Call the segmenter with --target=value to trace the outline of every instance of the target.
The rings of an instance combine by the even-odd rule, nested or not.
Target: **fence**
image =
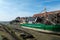
[[[60,32],[60,25],[52,25],[40,24],[20,24],[20,26],[26,26],[27,27],[40,29],[53,31]]]

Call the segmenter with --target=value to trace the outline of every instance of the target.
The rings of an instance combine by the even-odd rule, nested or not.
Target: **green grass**
[[[60,25],[52,25],[40,24],[21,24],[19,25],[28,27],[41,29],[46,30],[56,31],[60,32]]]

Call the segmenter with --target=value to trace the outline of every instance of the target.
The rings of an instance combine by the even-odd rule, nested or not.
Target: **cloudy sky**
[[[47,11],[51,11],[60,10],[60,0],[0,0],[0,21],[9,21],[14,19],[19,16],[21,17],[32,16],[34,14],[41,12],[44,8],[45,6],[47,9]]]

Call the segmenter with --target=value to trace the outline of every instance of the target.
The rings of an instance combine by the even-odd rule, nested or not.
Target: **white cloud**
[[[32,14],[32,13],[25,11],[21,10],[24,9],[26,5],[29,5],[26,3],[21,3],[20,5],[13,3],[9,3],[3,0],[0,0],[0,21],[7,21],[12,20],[19,16],[21,17],[26,16],[31,16]]]
[[[9,2],[8,1],[0,0],[0,22],[2,20],[2,21],[12,20],[15,19],[17,17],[20,16],[20,17],[23,17],[23,16],[32,16],[33,15],[31,11],[34,11],[35,13],[36,11],[33,10],[37,10],[37,12],[42,10],[40,8],[43,8],[44,5],[40,5],[40,3],[36,3],[36,4],[35,3],[29,3],[29,2],[21,2],[21,3],[16,1],[16,2],[15,1],[14,2],[11,2],[9,1]],[[54,0],[45,0],[43,2],[51,2],[54,1]],[[50,11],[52,9],[56,10],[57,8],[54,7],[54,8],[51,8]],[[11,0],[11,1],[13,1]],[[28,8],[28,7],[30,7]],[[28,10],[30,10],[28,11]],[[56,0],[55,0],[56,1]],[[60,7],[60,6],[59,7]],[[31,9],[30,8],[31,8]],[[59,9],[59,8],[58,8]],[[26,10],[27,9],[27,10]],[[40,10],[39,10],[40,9]],[[30,11],[31,10],[31,11]]]
[[[58,1],[60,0],[46,0],[43,2],[49,2]]]
[[[10,15],[6,13],[2,12],[2,14],[0,11],[0,22],[2,20],[3,21],[7,21],[12,20],[19,16],[22,17],[24,17],[29,16],[27,17],[34,15],[29,13],[30,12],[26,12],[22,11],[24,12],[18,12],[13,15],[11,13]],[[25,15],[26,16],[24,16],[24,15]]]

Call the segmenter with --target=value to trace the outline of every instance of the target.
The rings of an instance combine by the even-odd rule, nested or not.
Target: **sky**
[[[60,10],[60,0],[0,0],[0,21],[9,21],[13,20],[17,17],[28,17],[33,16],[33,15],[41,12],[44,8],[45,6],[48,12],[49,11],[53,11]]]

